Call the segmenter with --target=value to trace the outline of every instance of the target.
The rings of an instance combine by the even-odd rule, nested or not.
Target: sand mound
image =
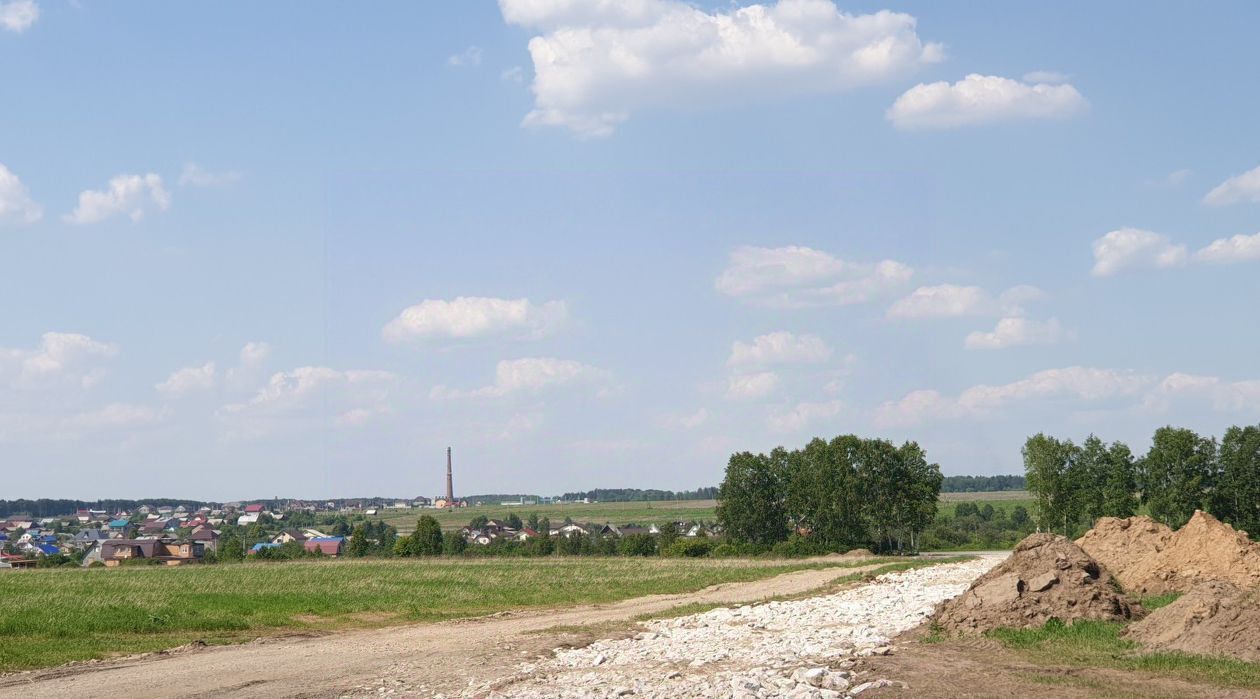
[[[1136,579],[1130,577],[1128,573],[1137,564],[1156,555],[1165,549],[1174,535],[1173,529],[1145,515],[1126,518],[1103,517],[1097,520],[1093,529],[1076,540],[1076,544],[1114,576],[1126,590],[1134,590]]]
[[[1225,655],[1248,661],[1260,661],[1260,604],[1255,591],[1242,590],[1225,581],[1210,581],[1199,585],[1172,604],[1152,612],[1147,618],[1127,628],[1122,635],[1140,642],[1149,649],[1177,651],[1200,654]]]
[[[1213,580],[1227,581],[1241,588],[1247,588],[1260,584],[1260,545],[1251,541],[1245,532],[1238,531],[1208,514],[1196,511],[1187,524],[1172,535],[1158,553],[1141,557],[1116,575],[1124,588],[1133,594],[1156,595],[1172,592],[1187,592],[1200,583]],[[1106,555],[1098,560],[1106,562]],[[1089,533],[1082,540],[1091,538]],[[1123,538],[1117,545],[1124,545]]]
[[[1018,545],[1007,560],[975,581],[964,594],[941,605],[932,619],[948,632],[973,633],[999,628],[1020,628],[1039,627],[1053,617],[1068,623],[1081,619],[1126,620],[1141,614],[1142,609],[1117,592],[1109,573],[1073,542],[1061,536],[1041,533],[1029,536]]]
[[[852,549],[843,554],[843,557],[848,558],[862,558],[873,557],[874,555],[869,549],[861,548]]]

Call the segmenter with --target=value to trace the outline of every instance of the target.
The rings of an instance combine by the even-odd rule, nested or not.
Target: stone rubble
[[[896,684],[882,677],[860,681],[853,675],[854,658],[895,652],[889,639],[922,623],[939,603],[962,593],[978,577],[999,563],[1004,556],[987,556],[971,561],[881,575],[869,584],[821,597],[715,609],[690,616],[644,622],[644,631],[629,639],[598,641],[582,648],[556,649],[554,659],[521,665],[515,677],[467,688],[462,696],[499,699],[558,697],[734,697],[745,699],[784,697],[795,699],[843,699]]]

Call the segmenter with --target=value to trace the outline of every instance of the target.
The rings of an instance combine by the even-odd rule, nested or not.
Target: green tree
[[[1136,513],[1138,504],[1136,494],[1137,489],[1135,460],[1127,445],[1117,441],[1111,444],[1107,451],[1104,481],[1102,486],[1103,502],[1102,515],[1113,517],[1131,517]]]
[[[1028,489],[1034,496],[1040,526],[1050,530],[1059,530],[1065,535],[1070,535],[1074,525],[1079,518],[1080,508],[1076,490],[1077,484],[1073,479],[1073,463],[1077,449],[1070,440],[1061,441],[1040,433],[1029,438],[1022,449]]]
[[[850,435],[835,438],[830,442],[815,438],[802,451],[789,453],[786,458],[786,490],[785,507],[793,524],[802,530],[808,530],[812,539],[833,550],[851,547],[856,543],[865,540],[862,496],[857,487],[858,477],[854,463],[854,455],[860,443],[857,437]]]
[[[527,527],[535,531],[540,531],[540,521],[537,512],[531,512],[529,517],[527,521]]]
[[[402,536],[395,539],[393,546],[393,555],[400,557],[408,557],[412,555],[412,540],[410,536]]]
[[[718,520],[732,539],[761,544],[772,544],[786,539],[789,529],[785,501],[786,489],[784,469],[788,456],[786,450],[777,447],[769,456],[744,452],[732,455],[728,463],[725,477],[719,489],[717,513]]]
[[[351,557],[363,557],[369,554],[371,547],[365,525],[362,524],[355,527],[347,547],[346,554]]]
[[[244,543],[234,530],[229,530],[223,534],[218,543],[217,559],[221,561],[239,561],[243,560],[245,556],[244,549]]]
[[[1076,507],[1091,527],[1097,518],[1103,516],[1105,509],[1105,491],[1109,462],[1109,452],[1102,440],[1092,433],[1086,439],[1076,453],[1077,458],[1071,463],[1069,476],[1077,500]]]
[[[457,532],[447,535],[442,538],[442,553],[449,555],[459,555],[463,553],[467,546],[467,542],[464,537]]]
[[[508,527],[519,531],[524,526],[520,517],[515,512],[509,512],[506,520],[506,524]]]
[[[1221,483],[1215,498],[1215,513],[1235,527],[1260,534],[1260,426],[1231,426],[1224,434],[1220,446]]]
[[[1152,440],[1152,446],[1140,464],[1140,477],[1143,496],[1152,516],[1170,527],[1179,528],[1187,522],[1195,510],[1204,508],[1210,500],[1210,494],[1217,479],[1217,457],[1215,440],[1201,437],[1192,430],[1168,426],[1157,429]]]
[[[412,554],[416,556],[431,556],[441,554],[443,550],[443,535],[440,525],[436,519],[429,515],[423,515],[418,519],[415,531],[412,536]]]

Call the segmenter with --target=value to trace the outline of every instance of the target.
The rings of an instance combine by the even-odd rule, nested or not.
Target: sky
[[[1022,441],[1039,431],[1079,440],[1091,433],[1145,450],[1154,428],[1173,423],[1211,434],[1260,420],[1260,275],[1260,91],[1255,86],[1255,3],[1000,3],[614,0],[512,0],[448,3],[203,3],[0,0],[0,497],[178,497],[218,499],[435,495],[443,490],[445,447],[454,448],[456,493],[557,493],[603,487],[687,489],[719,483],[729,455],[849,433],[920,443],[946,475],[1020,473]]]

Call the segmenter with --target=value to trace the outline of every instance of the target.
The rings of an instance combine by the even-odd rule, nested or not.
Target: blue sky
[[[1254,321],[1260,265],[1260,152],[1251,29],[1260,18],[1254,4],[1095,3],[891,3],[536,0],[454,3],[204,5],[0,0],[0,312],[0,497],[180,496],[214,498],[431,494],[441,489],[444,447],[455,447],[457,491],[550,493],[595,487],[691,488],[719,482],[728,454],[849,432],[920,441],[948,475],[1019,472],[1022,439],[1035,431],[1126,440],[1142,451],[1155,427],[1173,422],[1214,434],[1260,417],[1259,327]]]

